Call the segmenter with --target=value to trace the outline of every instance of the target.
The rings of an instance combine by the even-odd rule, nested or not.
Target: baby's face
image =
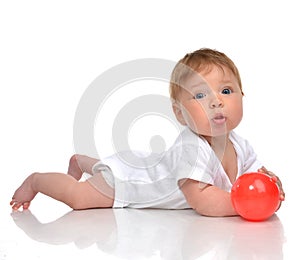
[[[227,134],[239,124],[242,118],[243,113],[242,98],[243,96],[237,81],[235,77],[231,71],[225,67],[221,69],[216,66],[213,66],[211,71],[204,73],[196,73],[186,80],[183,88],[178,99],[180,105],[173,107],[178,120],[183,124],[188,126],[196,133],[203,136],[212,137]]]

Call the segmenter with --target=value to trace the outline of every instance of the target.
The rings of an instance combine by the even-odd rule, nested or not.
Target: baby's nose
[[[218,108],[223,107],[223,102],[221,98],[217,95],[214,95],[212,98],[210,106],[212,108]]]

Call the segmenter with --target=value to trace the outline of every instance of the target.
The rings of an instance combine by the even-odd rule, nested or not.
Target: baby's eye
[[[193,97],[196,99],[201,99],[205,97],[206,95],[203,93],[198,93]]]
[[[232,90],[230,89],[226,88],[224,89],[223,89],[221,93],[227,95],[232,93]]]

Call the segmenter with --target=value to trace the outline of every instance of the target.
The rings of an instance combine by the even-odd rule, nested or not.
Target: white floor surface
[[[61,203],[52,200],[42,195],[38,195],[30,211],[18,212],[11,212],[9,206],[1,203],[0,242],[0,259],[6,260],[19,259],[117,259],[254,259],[300,259],[299,246],[297,242],[299,235],[299,227],[296,215],[288,211],[288,203],[282,207],[280,211],[268,220],[263,222],[248,222],[239,217],[214,218],[199,216],[192,210],[163,210],[145,209],[141,210],[127,209],[98,209],[78,211],[73,211]]]

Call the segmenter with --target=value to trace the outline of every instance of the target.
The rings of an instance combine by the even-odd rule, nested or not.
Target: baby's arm
[[[226,216],[233,216],[237,214],[231,203],[231,198],[230,193],[223,190],[215,186],[210,185],[197,181],[190,179],[184,179],[179,182],[182,192],[183,192],[188,203],[196,212],[202,215],[209,216],[221,217]]]

